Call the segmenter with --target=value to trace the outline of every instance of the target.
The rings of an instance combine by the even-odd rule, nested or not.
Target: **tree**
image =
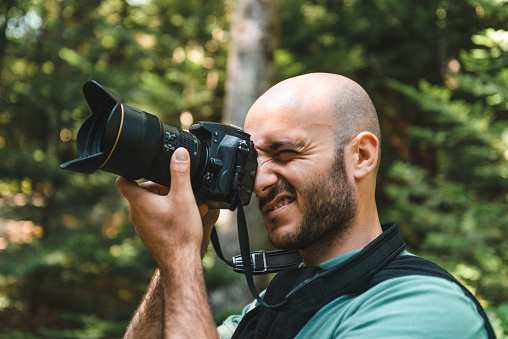
[[[341,73],[359,82],[372,97],[381,117],[383,160],[379,175],[378,204],[382,220],[398,220],[411,251],[435,259],[462,280],[487,304],[489,314],[498,316],[495,324],[499,332],[507,316],[506,251],[503,241],[506,235],[506,55],[506,6],[503,1],[480,0],[456,1],[444,0],[406,1],[322,0],[238,1],[239,25],[253,24],[254,13],[264,13],[265,24],[255,21],[267,38],[258,40],[235,34],[236,28],[230,28],[232,2],[216,0],[157,1],[133,0],[56,1],[7,0],[0,2],[0,228],[0,324],[4,337],[120,337],[156,266],[127,219],[127,209],[114,186],[114,176],[100,171],[90,176],[60,170],[57,165],[76,157],[75,138],[79,127],[90,112],[81,93],[81,85],[91,78],[119,93],[125,102],[156,115],[166,123],[180,127],[181,119],[221,121],[225,93],[245,89],[243,94],[235,94],[243,108],[228,99],[224,122],[242,126],[248,107],[272,83],[292,76],[315,71]],[[217,286],[225,285],[231,278],[210,254],[204,260],[208,287],[214,300]],[[234,41],[229,52],[229,62],[239,61],[228,70],[244,77],[225,84],[230,36]],[[222,318],[225,311],[217,306],[216,319]],[[248,67],[239,60],[255,58]],[[258,32],[250,28],[239,33],[246,34]],[[262,234],[251,229],[251,235]]]
[[[278,11],[276,0],[263,1],[249,0],[237,0],[235,4],[231,27],[231,37],[227,67],[227,75],[225,87],[224,112],[222,122],[243,127],[246,115],[250,108],[257,98],[273,84],[275,66],[274,55],[277,43]],[[252,249],[264,249],[269,248],[268,237],[265,224],[260,214],[254,197],[252,197],[251,202],[245,209],[246,217]],[[236,231],[237,215],[223,209],[221,213],[225,224],[219,224],[219,232],[225,235],[223,242],[226,253],[240,254]],[[242,279],[242,283],[238,300],[231,300],[231,286],[223,287],[222,297],[216,302],[221,303],[229,302],[240,303],[246,303],[252,299]],[[267,285],[269,281],[265,276],[255,277],[258,289],[263,290]],[[225,298],[226,294],[230,298]]]
[[[397,207],[391,211],[393,217],[410,222],[414,226],[408,236],[413,249],[443,264],[473,291],[495,317],[493,321],[499,335],[508,329],[508,285],[503,277],[508,276],[508,253],[503,245],[507,236],[508,213],[506,193],[508,189],[508,104],[507,95],[508,75],[506,71],[508,64],[508,32],[489,28],[473,36],[477,48],[461,53],[461,60],[451,60],[446,86],[433,86],[423,79],[417,89],[394,81],[391,86],[416,101],[425,113],[425,124],[412,127],[413,142],[433,157],[433,168],[419,168],[412,163],[396,162],[390,169],[388,175],[393,181],[385,186],[385,190]]]
[[[127,209],[114,184],[115,176],[100,171],[91,176],[59,170],[58,165],[76,157],[75,138],[79,127],[90,113],[81,92],[81,86],[88,80],[93,79],[120,94],[124,101],[159,116],[165,123],[180,126],[180,114],[186,110],[201,120],[220,120],[221,86],[225,65],[225,11],[222,2],[190,1],[183,2],[165,1],[149,4],[142,1],[52,1],[36,2],[13,0],[0,3],[0,49],[0,102],[4,108],[0,113],[0,284],[0,323],[2,335],[16,337],[21,332],[43,337],[120,337],[143,293],[156,266],[127,220]]]

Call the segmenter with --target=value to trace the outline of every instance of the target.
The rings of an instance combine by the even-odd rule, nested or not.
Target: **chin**
[[[295,239],[297,238],[296,231],[293,226],[287,225],[285,226],[280,226],[272,231],[270,231],[269,240],[272,245],[276,248],[279,249],[292,250],[299,249],[296,243]]]

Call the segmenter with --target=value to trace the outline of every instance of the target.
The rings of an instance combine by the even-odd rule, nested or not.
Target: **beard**
[[[352,183],[349,182],[346,172],[343,151],[339,150],[329,170],[327,175],[311,182],[302,189],[301,193],[302,219],[298,224],[295,231],[278,237],[270,232],[270,241],[273,246],[280,249],[295,250],[301,250],[316,244],[323,249],[333,245],[345,233],[349,230],[356,215],[357,202]],[[285,192],[296,195],[296,191],[292,185],[285,180],[281,180],[279,184],[270,191],[266,198],[259,201],[260,207],[266,202],[270,201],[280,193]],[[271,221],[277,223],[276,216]]]

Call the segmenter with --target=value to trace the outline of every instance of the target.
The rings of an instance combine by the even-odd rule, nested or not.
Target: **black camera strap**
[[[283,269],[296,266],[302,264],[302,258],[297,250],[275,250],[269,251],[262,250],[258,251],[250,251],[250,259],[253,275],[262,275],[272,273],[277,273]],[[238,273],[245,273],[243,262],[241,254],[234,256],[232,260],[225,259],[222,252],[215,227],[212,230],[211,238],[212,244],[219,258],[233,268],[234,271]]]
[[[237,220],[239,241],[240,245],[242,270],[245,276],[249,289],[258,302],[265,307],[276,310],[285,310],[290,309],[299,313],[310,312],[318,309],[340,295],[350,293],[358,288],[358,284],[366,284],[372,276],[388,264],[404,250],[405,244],[398,230],[398,225],[394,223],[384,224],[382,234],[359,252],[332,269],[326,270],[320,270],[312,277],[304,281],[290,292],[283,301],[274,305],[268,305],[259,295],[253,281],[254,267],[263,267],[268,272],[273,272],[278,269],[267,267],[268,260],[264,259],[276,257],[277,266],[285,266],[281,263],[286,256],[292,260],[286,266],[294,266],[301,263],[301,257],[298,263],[295,255],[289,251],[281,252],[274,255],[264,255],[258,258],[264,258],[263,264],[256,265],[258,252],[251,253],[245,216],[238,189],[236,202],[238,210]],[[213,229],[211,237],[217,255],[230,266],[235,267],[235,263],[224,258],[221,250],[216,231]],[[260,273],[258,268],[256,273]]]

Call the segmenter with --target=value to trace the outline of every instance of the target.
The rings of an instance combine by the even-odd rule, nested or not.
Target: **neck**
[[[368,217],[360,218],[356,217],[346,231],[341,233],[334,237],[327,237],[319,241],[304,249],[300,250],[300,254],[306,267],[315,266],[333,258],[357,249],[363,248],[379,236],[382,232],[381,224],[376,212]]]

